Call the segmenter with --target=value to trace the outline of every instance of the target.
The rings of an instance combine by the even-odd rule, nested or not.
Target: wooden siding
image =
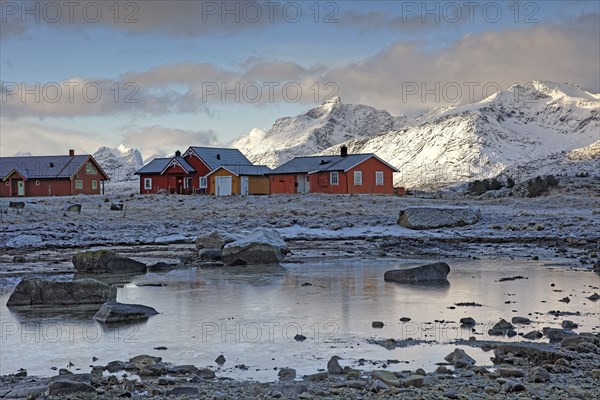
[[[249,195],[267,195],[270,193],[269,186],[269,178],[262,176],[249,176]]]
[[[216,189],[215,181],[216,176],[228,176],[232,177],[232,195],[239,195],[241,191],[240,177],[222,168],[220,168],[210,175],[208,182],[208,191],[211,195],[215,195],[215,187]]]

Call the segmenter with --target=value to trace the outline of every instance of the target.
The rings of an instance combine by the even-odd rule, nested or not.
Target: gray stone
[[[415,387],[419,388],[423,386],[424,380],[424,376],[420,375],[411,375],[411,376],[407,378],[402,381],[402,385],[406,387]]]
[[[239,238],[239,237],[219,230],[215,230],[210,233],[198,236],[195,242],[196,248],[197,250],[206,249],[221,249],[227,244],[233,242]]]
[[[214,379],[215,377],[215,372],[210,369],[206,368],[202,368],[204,369],[199,369],[196,373],[197,376],[203,379]]]
[[[563,329],[574,329],[578,328],[578,324],[573,322],[573,321],[568,320],[564,320],[561,325]]]
[[[366,387],[366,382],[362,381],[352,380],[348,380],[346,383],[347,387],[357,389],[361,389]]]
[[[84,279],[72,281],[53,281],[36,278],[24,278],[17,286],[9,298],[6,306],[39,305],[68,305],[91,304],[97,304],[116,300],[117,289],[93,279]]]
[[[434,282],[447,282],[446,278],[450,270],[450,268],[447,263],[439,262],[412,268],[386,271],[384,275],[384,280],[393,282],[413,284]]]
[[[76,212],[81,213],[81,208],[82,208],[81,204],[66,203],[63,207],[63,211],[72,212]]]
[[[94,319],[107,324],[116,323],[121,323],[144,320],[148,319],[151,316],[158,314],[158,313],[154,308],[147,306],[136,304],[129,304],[114,302],[108,302],[103,304],[100,310],[95,314]]]
[[[123,257],[110,250],[100,250],[98,251],[89,251],[78,253],[73,256],[72,261],[76,271],[82,273],[144,273],[148,270],[145,264],[126,257]]]
[[[279,264],[289,252],[287,245],[279,233],[273,230],[265,229],[260,228],[250,234],[233,242],[227,244],[223,247],[222,254],[222,259],[225,265],[250,265],[263,264],[267,265],[274,264]]]
[[[379,380],[375,380],[371,385],[369,388],[370,391],[377,393],[377,392],[390,389],[390,387],[381,381]]]
[[[110,373],[112,373],[123,370],[125,369],[126,363],[122,361],[110,361],[105,367],[106,371]]]
[[[122,203],[112,203],[110,207],[110,210],[113,211],[122,211],[124,207],[124,204]]]
[[[400,211],[399,215],[398,224],[404,227],[412,229],[433,229],[445,227],[458,227],[477,223],[481,217],[481,213],[479,209],[467,207],[451,207],[409,207]]]
[[[498,374],[503,377],[524,377],[525,373],[522,369],[505,367],[502,367],[497,370]]]
[[[49,386],[45,383],[35,381],[33,382],[22,382],[11,388],[11,390],[2,397],[7,399],[18,398],[37,398],[44,393]]]
[[[531,323],[530,319],[525,317],[516,316],[512,318],[511,321],[514,324],[529,324]]]
[[[544,336],[548,338],[551,343],[556,342],[560,342],[565,338],[578,335],[575,332],[558,328],[552,328],[544,327],[543,332]]]
[[[372,375],[373,379],[378,380],[384,383],[389,386],[396,386],[396,387],[400,386],[400,382],[398,378],[392,372],[385,370],[376,370],[374,371],[373,371],[371,375]]]
[[[531,331],[523,335],[524,338],[530,340],[535,340],[539,339],[543,337],[543,333],[539,331]]]
[[[538,383],[542,383],[550,380],[552,378],[551,377],[547,370],[541,367],[538,366],[531,369],[528,374],[528,377],[530,381]]]
[[[219,355],[215,361],[218,365],[223,365],[226,361],[225,357],[223,355]]]
[[[506,334],[514,329],[513,325],[507,321],[503,319],[502,319],[497,323],[492,327],[492,328],[488,330],[488,334],[494,336],[501,336]]]
[[[461,318],[460,321],[461,325],[465,327],[472,327],[476,325],[476,321],[472,318],[471,317],[467,317],[465,318]]]
[[[326,372],[319,372],[317,373],[308,375],[304,377],[304,380],[312,382],[328,380],[328,373]]]
[[[281,368],[278,373],[278,378],[281,380],[292,380],[296,378],[296,370],[292,368]]]
[[[458,368],[462,368],[475,365],[476,361],[467,354],[464,350],[456,348],[453,352],[447,355],[444,359],[449,363],[453,365]]]
[[[600,260],[599,260],[595,262],[593,270],[595,272],[600,273]]]
[[[338,361],[340,358],[336,356],[334,356],[328,361],[327,366],[327,370],[329,374],[342,374],[343,370]]]
[[[177,365],[179,366],[174,366],[168,369],[169,374],[179,375],[197,374],[198,370],[194,365]]]
[[[171,389],[169,392],[168,390],[168,395],[173,396],[197,396],[198,394],[198,388],[189,386],[182,386]]]
[[[592,301],[596,301],[600,300],[600,295],[597,293],[596,293],[592,294],[592,295],[587,298]]]
[[[372,327],[375,328],[382,328],[384,327],[384,323],[380,321],[373,321],[372,323]]]
[[[24,209],[25,207],[25,202],[19,201],[10,201],[9,204],[9,208],[18,209]]]
[[[69,395],[75,393],[85,392],[90,393],[95,393],[96,389],[91,385],[89,383],[79,382],[68,380],[58,380],[51,383],[48,388],[48,395],[53,396],[58,396]]]
[[[222,257],[222,251],[219,249],[203,248],[198,251],[198,254],[200,261],[207,262],[221,261]]]

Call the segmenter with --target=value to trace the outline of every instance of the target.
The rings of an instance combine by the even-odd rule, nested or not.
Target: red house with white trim
[[[393,173],[398,170],[374,154],[347,154],[347,148],[343,145],[340,155],[297,157],[274,169],[269,175],[271,194],[318,193],[343,194],[384,194],[389,195],[393,194]]]
[[[108,176],[102,169],[92,155],[75,155],[74,150],[69,150],[69,155],[41,156],[0,157],[0,197],[64,196],[82,194],[92,195],[103,193],[104,182],[109,180]]]
[[[254,165],[237,149],[192,146],[182,155],[178,150],[174,157],[154,159],[135,173],[140,176],[140,194],[161,193],[175,193],[180,194],[203,193],[210,193],[210,183],[206,176],[223,165],[248,166]]]

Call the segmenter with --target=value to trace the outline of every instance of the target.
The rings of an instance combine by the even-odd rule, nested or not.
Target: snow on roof
[[[192,150],[212,171],[222,165],[253,165],[238,149],[230,148],[225,148],[203,147],[192,146],[185,154],[186,156]]]
[[[59,156],[35,156],[13,157],[0,157],[0,178],[4,179],[15,170],[27,179],[54,178],[70,178],[76,173],[91,156],[89,155],[76,155],[74,156],[63,155]]]

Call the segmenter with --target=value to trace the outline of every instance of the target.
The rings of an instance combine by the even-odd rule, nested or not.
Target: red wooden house
[[[393,173],[399,171],[378,157],[374,154],[347,154],[347,148],[343,146],[340,155],[330,156],[319,156],[297,157],[287,162],[275,169],[269,174],[271,194],[316,193],[347,194],[393,194]]]
[[[175,157],[154,159],[135,173],[140,176],[140,193],[145,194],[162,192],[183,194],[198,193],[210,193],[210,183],[206,176],[223,165],[251,166],[252,164],[238,149],[191,146],[185,153],[176,152]]]
[[[0,197],[62,196],[82,194],[99,194],[103,193],[104,183],[110,179],[91,155],[75,155],[74,150],[70,150],[69,155],[59,156],[38,156],[0,157]]]

